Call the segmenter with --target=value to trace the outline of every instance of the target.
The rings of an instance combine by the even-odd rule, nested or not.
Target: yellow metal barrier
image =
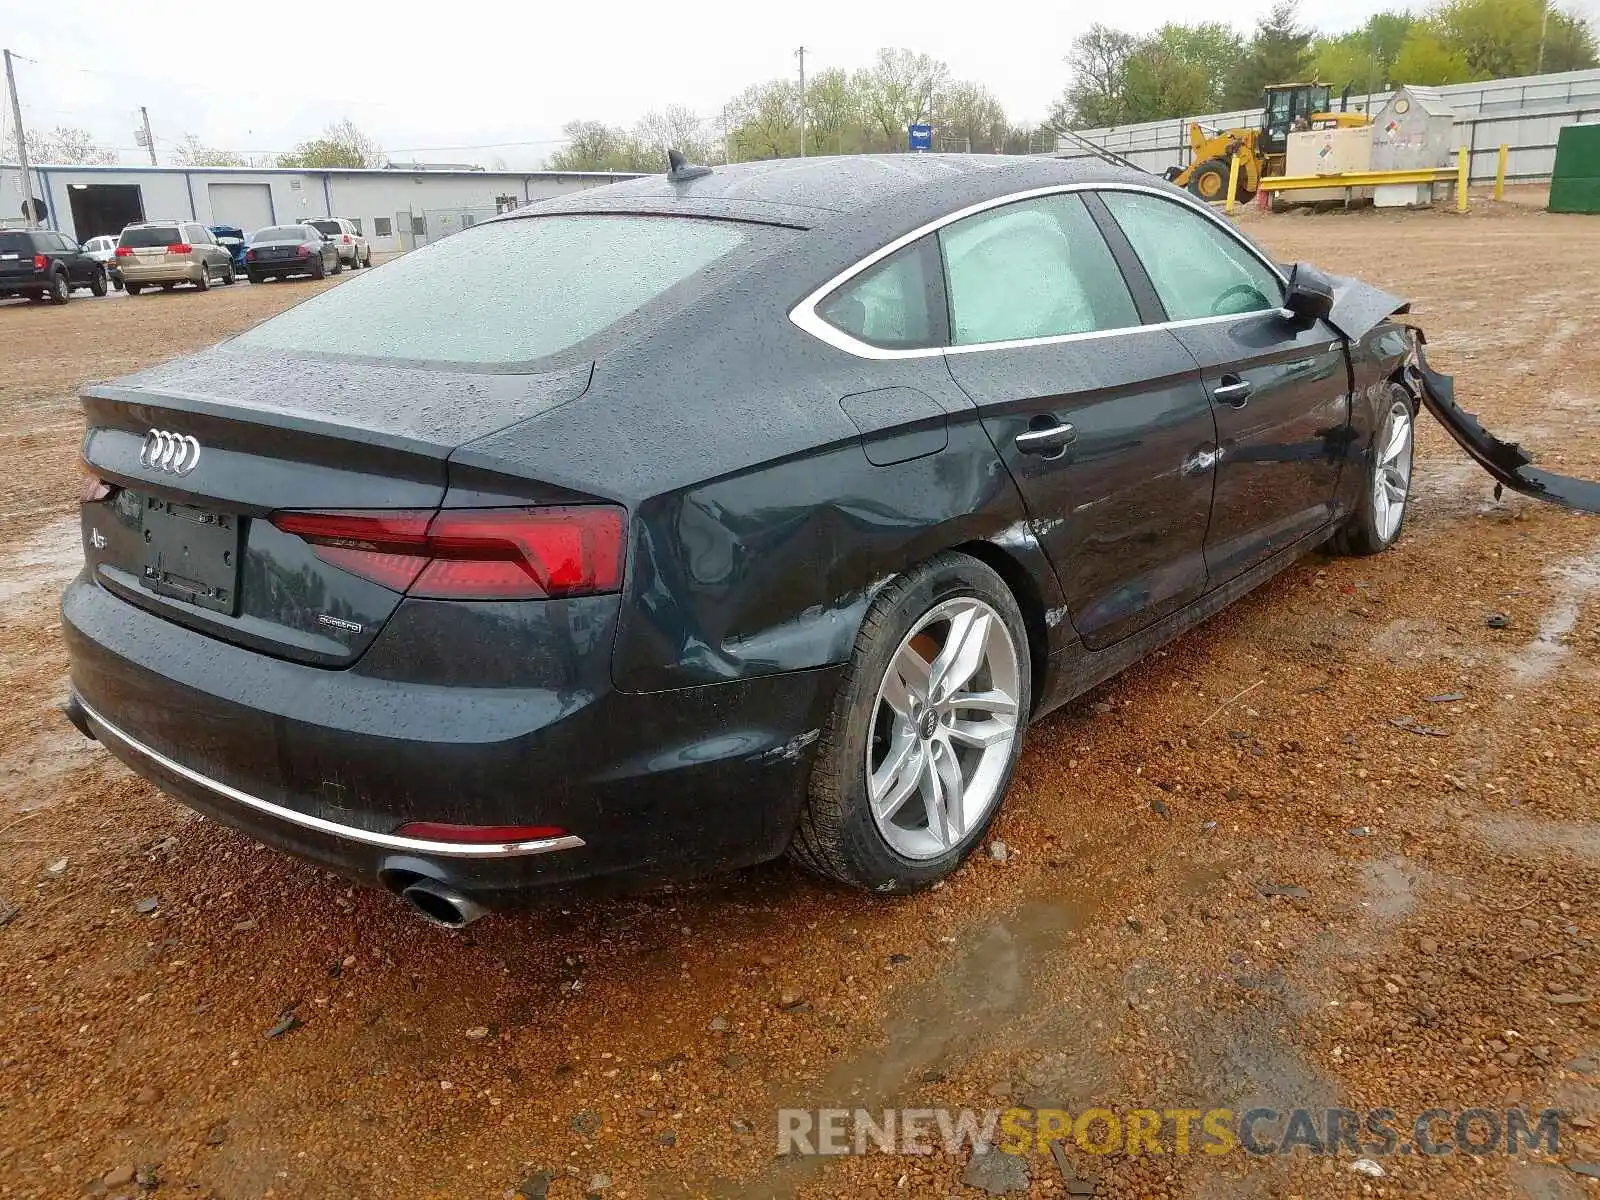
[[[1380,186],[1392,184],[1420,184],[1455,180],[1458,211],[1467,211],[1467,181],[1470,155],[1464,146],[1458,154],[1458,163],[1454,166],[1405,170],[1356,172],[1316,175],[1265,177],[1260,180],[1260,190],[1267,193],[1345,187],[1347,201],[1355,188]]]
[[[1501,144],[1498,149],[1498,156],[1496,178],[1494,192],[1494,199],[1499,200],[1503,199],[1505,183],[1508,165],[1509,149],[1508,144]]]
[[[1241,158],[1237,155],[1231,155],[1225,207],[1225,211],[1231,215],[1234,210],[1236,192],[1241,165]]]

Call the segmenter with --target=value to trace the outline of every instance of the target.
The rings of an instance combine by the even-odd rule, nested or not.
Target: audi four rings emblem
[[[145,436],[139,457],[140,465],[179,475],[186,475],[194,470],[201,458],[201,445],[194,437],[151,428]]]

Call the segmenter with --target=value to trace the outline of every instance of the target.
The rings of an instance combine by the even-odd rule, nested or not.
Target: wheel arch
[[[1050,655],[1049,633],[1046,604],[1034,576],[1024,564],[1007,549],[991,541],[965,541],[949,548],[953,551],[963,553],[983,563],[999,575],[1015,599],[1022,614],[1028,638],[1028,649],[1033,685],[1029,712],[1037,710]]]

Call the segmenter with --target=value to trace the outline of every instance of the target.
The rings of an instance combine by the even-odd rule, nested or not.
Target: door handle
[[[1235,408],[1244,408],[1253,392],[1253,384],[1235,375],[1229,374],[1223,376],[1221,382],[1212,392],[1213,398],[1219,403]]]
[[[1020,453],[1052,457],[1058,454],[1068,445],[1075,441],[1077,436],[1074,426],[1069,423],[1057,422],[1031,429],[1014,437],[1014,444]]]

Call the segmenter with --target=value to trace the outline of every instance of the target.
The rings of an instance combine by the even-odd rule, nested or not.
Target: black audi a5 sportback
[[[1032,159],[895,155],[755,163],[643,179],[559,198],[461,232],[317,296],[217,347],[85,392],[84,570],[63,596],[73,720],[130,766],[194,808],[290,851],[403,894],[426,915],[453,926],[543,888],[606,878],[631,884],[792,856],[827,876],[875,891],[910,890],[947,876],[983,837],[1005,794],[1026,726],[1325,543],[1370,554],[1399,536],[1411,471],[1413,346],[1392,296],[1300,266],[1285,269],[1185,192],[1130,170]]]

